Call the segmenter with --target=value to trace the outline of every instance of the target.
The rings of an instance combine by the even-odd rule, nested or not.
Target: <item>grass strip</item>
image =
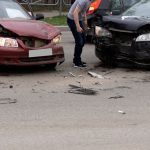
[[[50,24],[57,26],[66,26],[67,24],[67,17],[64,15],[60,16],[55,16],[51,18],[44,18],[44,21]]]

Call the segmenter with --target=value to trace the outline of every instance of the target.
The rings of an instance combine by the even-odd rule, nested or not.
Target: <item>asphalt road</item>
[[[94,47],[91,43],[86,45],[83,52],[83,60],[87,62],[88,66],[86,69],[73,68],[72,64],[73,46],[74,44],[72,36],[69,32],[63,32],[62,43],[61,43],[64,47],[66,60],[62,65],[57,67],[56,71],[44,67],[16,69],[12,68],[1,68],[0,73],[0,145],[0,149],[3,150],[149,150],[150,144],[149,142],[150,138],[150,97],[150,75],[149,71],[135,70],[119,68],[111,69],[100,67],[100,63],[94,54]],[[99,75],[100,78],[94,78],[87,73],[90,71]]]

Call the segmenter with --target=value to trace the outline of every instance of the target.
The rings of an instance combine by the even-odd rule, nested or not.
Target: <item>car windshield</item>
[[[146,17],[150,17],[150,0],[142,0],[130,8],[121,15],[125,16],[135,16]]]
[[[123,4],[125,8],[126,9],[132,6],[136,3],[140,1],[141,0],[122,0]]]
[[[13,0],[0,0],[0,18],[4,18],[15,19],[29,19],[33,18],[21,7],[23,6],[20,6],[20,4]]]

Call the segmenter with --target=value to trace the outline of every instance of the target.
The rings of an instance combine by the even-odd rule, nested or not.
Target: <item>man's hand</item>
[[[80,26],[78,27],[77,28],[77,32],[78,32],[82,33],[83,31],[83,30]]]

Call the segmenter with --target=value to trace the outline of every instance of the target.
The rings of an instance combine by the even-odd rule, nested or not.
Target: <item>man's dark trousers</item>
[[[74,37],[75,41],[74,57],[73,62],[76,64],[80,64],[81,62],[81,56],[82,50],[86,41],[85,33],[83,32],[81,33],[77,32],[76,26],[74,20],[67,18],[67,22],[70,29]],[[84,29],[83,26],[83,25],[82,21],[79,21],[81,28]]]

